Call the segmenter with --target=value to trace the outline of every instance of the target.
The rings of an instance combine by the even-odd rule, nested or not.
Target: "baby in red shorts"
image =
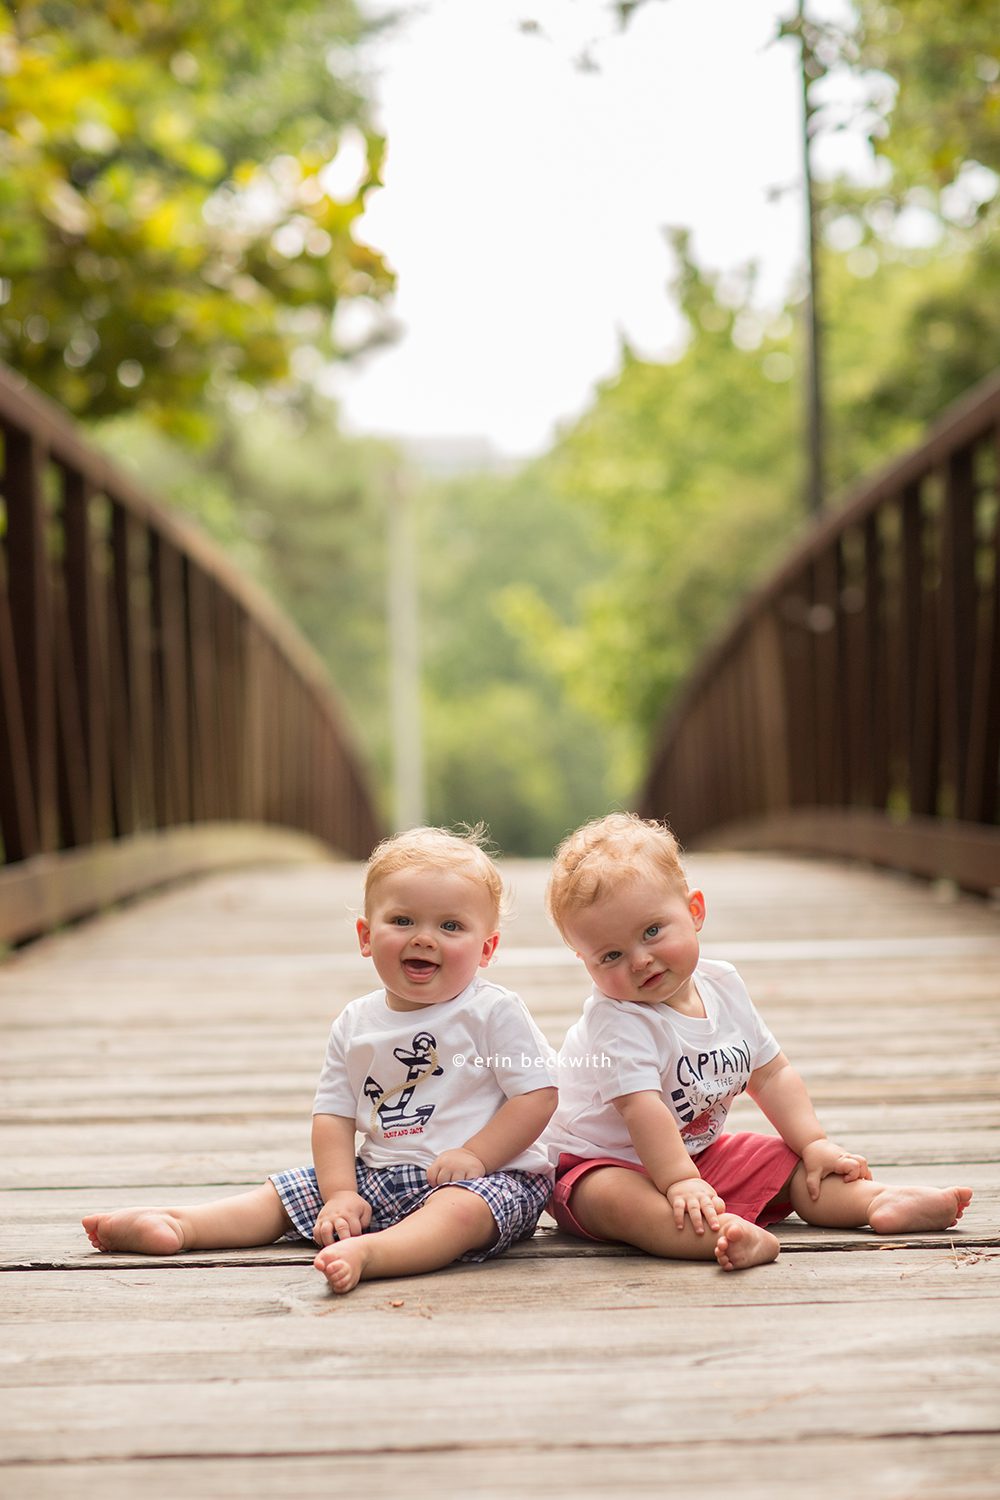
[[[557,1162],[552,1211],[560,1228],[583,1238],[627,1243],[664,1258],[715,1259],[727,1272],[775,1260],[781,1247],[766,1227],[794,1212],[809,1223],[831,1227],[869,1226],[881,1234],[945,1230],[958,1221],[972,1197],[970,1188],[889,1187],[873,1182],[866,1158],[827,1140],[802,1080],[757,1013],[744,984],[731,964],[701,958],[698,935],[707,909],[702,891],[688,889],[676,841],[664,825],[627,814],[614,814],[584,825],[558,847],[547,894],[547,909],[564,939],[579,955],[596,987],[564,1042],[559,1061],[559,1104],[545,1137],[551,1159]],[[723,1133],[732,1100],[746,1090],[779,1134]]]

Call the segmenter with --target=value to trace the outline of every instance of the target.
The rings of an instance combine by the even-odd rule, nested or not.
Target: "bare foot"
[[[184,1233],[180,1222],[170,1211],[158,1209],[128,1209],[111,1213],[87,1215],[81,1222],[92,1245],[103,1252],[119,1252],[164,1255],[176,1254],[184,1248]]]
[[[777,1258],[780,1248],[779,1240],[766,1230],[733,1214],[723,1213],[720,1217],[721,1231],[715,1247],[715,1256],[723,1270],[732,1271],[770,1262]]]
[[[942,1230],[952,1227],[962,1216],[972,1197],[972,1189],[965,1187],[934,1188],[930,1187],[890,1187],[883,1187],[870,1204],[868,1223],[875,1232],[887,1234]]]
[[[325,1248],[314,1258],[314,1265],[326,1278],[334,1293],[345,1293],[351,1290],[362,1277],[370,1255],[370,1245],[365,1236],[357,1236],[335,1242]]]

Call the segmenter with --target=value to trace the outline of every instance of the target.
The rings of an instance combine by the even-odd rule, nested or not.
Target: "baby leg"
[[[485,1200],[476,1192],[460,1187],[445,1187],[433,1193],[420,1208],[389,1228],[341,1240],[322,1249],[313,1264],[326,1277],[333,1291],[342,1293],[350,1290],[361,1280],[397,1277],[419,1274],[443,1268],[469,1251],[488,1248],[498,1237],[497,1225]]]
[[[170,1208],[134,1208],[88,1215],[81,1221],[93,1247],[106,1252],[170,1255],[186,1250],[235,1248],[269,1244],[282,1237],[292,1226],[273,1184],[266,1182],[251,1191],[201,1204]]]
[[[826,1227],[859,1227],[865,1225],[882,1234],[925,1232],[948,1229],[958,1222],[972,1198],[972,1189],[967,1187],[915,1187],[886,1185],[863,1179],[851,1183],[833,1173],[821,1180],[818,1199],[812,1200],[806,1191],[804,1166],[799,1164],[785,1189],[798,1216],[810,1224]]]
[[[724,1270],[741,1269],[775,1260],[780,1248],[777,1238],[759,1226],[725,1211],[719,1214],[719,1231],[707,1227],[699,1234],[687,1220],[681,1230],[677,1228],[671,1206],[647,1176],[624,1168],[609,1166],[594,1169],[583,1176],[572,1191],[570,1206],[579,1224],[596,1238],[629,1244],[662,1258],[692,1260],[716,1260]]]

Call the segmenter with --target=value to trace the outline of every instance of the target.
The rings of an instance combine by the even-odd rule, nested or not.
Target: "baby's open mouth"
[[[403,961],[402,966],[405,972],[415,977],[421,977],[426,976],[436,971],[437,965],[431,961],[411,958]]]

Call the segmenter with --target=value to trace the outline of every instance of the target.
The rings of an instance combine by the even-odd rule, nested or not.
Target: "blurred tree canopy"
[[[892,166],[891,192],[903,202],[915,191],[919,202],[934,194],[944,215],[965,221],[996,211],[996,181],[981,199],[969,182],[972,201],[964,205],[954,194],[950,205],[946,193],[978,167],[1000,172],[1000,31],[995,4],[990,0],[855,0],[857,25],[832,48],[829,61],[844,62],[871,80],[869,138],[875,152]]]
[[[799,462],[796,435],[800,407],[792,383],[792,319],[785,311],[769,317],[754,308],[754,273],[722,277],[700,269],[690,256],[688,235],[680,230],[672,236],[679,267],[675,290],[691,330],[685,353],[671,364],[642,360],[625,348],[620,373],[601,387],[590,409],[541,463],[546,482],[565,501],[590,510],[604,543],[596,549],[602,565],[577,595],[575,610],[559,619],[539,590],[512,586],[506,596],[506,619],[529,653],[562,680],[573,702],[600,722],[629,727],[635,771],[645,735],[709,635],[721,625],[751,581],[787,541],[796,517]]]
[[[619,373],[600,388],[589,410],[557,444],[542,466],[547,483],[564,498],[592,511],[603,539],[603,569],[580,590],[574,612],[557,615],[539,589],[512,586],[506,597],[506,620],[537,663],[546,665],[578,707],[632,735],[632,758],[637,764],[655,724],[710,637],[722,628],[755,580],[787,549],[800,526],[803,404],[797,291],[782,309],[762,309],[752,268],[720,276],[695,264],[686,232],[672,231],[676,297],[687,322],[688,340],[682,356],[667,364],[641,360],[625,347]],[[995,7],[982,0],[912,0],[894,5],[858,0],[850,29],[805,22],[809,77],[819,84],[834,69],[850,68],[860,89],[862,118],[882,172],[874,187],[841,180],[820,184],[830,475],[836,488],[851,482],[917,437],[925,423],[995,366],[1000,348],[1000,253],[996,237],[1000,157],[1000,62]],[[623,25],[648,0],[616,6]],[[815,128],[833,128],[820,103]],[[797,35],[794,18],[780,32]]]
[[[814,73],[821,82],[827,69],[850,68],[859,87],[859,112],[880,176],[873,187],[837,179],[822,188],[821,213],[827,245],[823,276],[834,279],[826,315],[839,366],[828,399],[842,408],[848,388],[853,387],[859,423],[882,457],[893,427],[903,440],[996,365],[1000,348],[1000,40],[995,5],[986,0],[901,0],[895,4],[855,0],[855,24],[845,32],[813,27],[809,39]],[[851,360],[845,358],[860,307],[879,331],[878,352],[865,354],[856,339]],[[822,105],[815,126],[826,128]]]
[[[206,399],[237,382],[257,386],[297,380],[337,351],[330,320],[341,299],[363,299],[377,309],[393,282],[382,256],[353,237],[353,227],[378,179],[384,143],[370,127],[351,52],[363,29],[351,0],[26,0],[0,13],[0,354],[70,410],[88,419],[138,408],[189,436],[199,436]],[[332,188],[323,171],[348,141],[359,159],[354,182]]]
[[[351,0],[83,1],[36,0],[0,15],[0,330],[6,358],[97,427],[100,440],[158,491],[197,516],[280,600],[325,658],[366,749],[388,783],[384,488],[401,454],[339,433],[335,406],[311,393],[309,374],[336,349],[329,318],[342,302],[379,310],[392,283],[384,261],[353,234],[382,157],[352,60],[362,28]],[[688,341],[678,358],[660,364],[623,347],[620,368],[546,456],[514,472],[417,482],[429,817],[440,822],[485,820],[508,853],[545,854],[568,827],[631,797],[654,723],[708,641],[802,526],[800,293],[764,308],[753,267],[721,274],[696,264],[686,232],[669,232]],[[1000,340],[1000,250],[996,234],[1000,63],[992,7],[983,0],[857,0],[851,28],[811,27],[808,39],[820,96],[825,71],[850,67],[881,174],[873,184],[821,183],[823,313],[827,331],[829,471],[840,487],[917,437],[926,421],[996,364]],[[348,192],[334,188],[324,166],[353,139],[359,164]],[[624,21],[648,0],[615,6]]]
[[[516,626],[516,598],[521,592],[543,600],[550,617],[565,626],[575,617],[579,595],[602,572],[604,544],[593,512],[553,489],[542,463],[513,473],[473,476],[425,484],[418,497],[424,705],[428,774],[428,816],[438,822],[486,820],[498,845],[510,853],[548,855],[565,832],[635,779],[629,725],[598,716],[566,692],[563,682]]]
[[[629,730],[610,724],[574,701],[514,625],[511,599],[519,589],[537,592],[559,620],[572,619],[578,594],[602,570],[600,535],[592,512],[554,493],[538,466],[509,474],[471,474],[446,481],[410,476],[418,533],[428,817],[438,823],[486,820],[499,847],[511,853],[544,855],[590,808],[636,778]],[[163,498],[194,516],[287,610],[326,661],[359,741],[372,761],[384,819],[391,822],[386,601],[386,492],[391,474],[405,459],[387,444],[340,435],[334,406],[319,397],[295,406],[261,400],[254,410],[224,412],[213,444],[189,449],[132,413],[100,425],[97,437],[117,460],[143,476]]]

